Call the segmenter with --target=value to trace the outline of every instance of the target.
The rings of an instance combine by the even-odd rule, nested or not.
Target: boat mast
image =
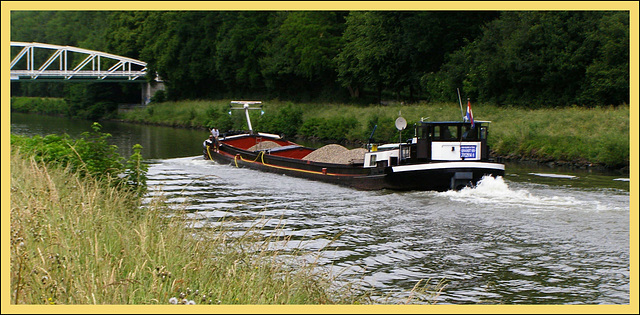
[[[252,124],[251,123],[249,114],[249,110],[254,109],[262,109],[261,105],[258,107],[250,107],[251,105],[260,104],[261,104],[261,101],[231,101],[231,104],[242,104],[242,107],[232,107],[229,109],[244,109],[247,121],[250,134],[253,134]]]
[[[461,114],[463,121],[465,121],[465,115],[464,113],[462,104],[461,99],[459,88],[457,88],[458,95],[459,101],[460,106]]]

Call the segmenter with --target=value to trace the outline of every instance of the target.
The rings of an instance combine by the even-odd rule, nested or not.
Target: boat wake
[[[479,181],[475,187],[467,187],[457,191],[450,191],[439,193],[453,201],[468,203],[476,205],[494,208],[526,208],[532,210],[550,211],[561,210],[599,211],[604,210],[628,210],[627,204],[607,200],[609,195],[605,194],[600,198],[592,192],[587,193],[583,191],[559,187],[550,187],[545,185],[508,182],[501,176],[496,177],[486,176]],[[524,188],[513,188],[509,186],[520,186]]]
[[[195,203],[194,207],[203,210],[222,210],[246,203],[247,195],[260,196],[260,201],[256,201],[254,207],[260,207],[266,204],[270,207],[279,205],[289,209],[313,207],[309,204],[321,203],[326,208],[331,208],[333,203],[340,204],[343,209],[348,203],[350,208],[359,208],[356,204],[347,202],[338,196],[358,194],[360,197],[353,199],[368,205],[372,203],[395,204],[415,199],[406,197],[415,195],[417,204],[422,204],[426,199],[435,202],[439,199],[445,204],[458,203],[458,207],[467,208],[471,207],[491,210],[502,209],[525,209],[536,212],[555,211],[629,211],[629,193],[617,193],[613,191],[590,191],[561,186],[552,186],[527,182],[515,182],[507,180],[500,176],[495,177],[487,176],[482,178],[475,187],[468,187],[457,191],[435,192],[418,191],[406,194],[387,191],[377,192],[357,192],[335,185],[266,173],[214,163],[204,160],[199,156],[162,160],[151,168],[148,175],[150,188],[149,197],[156,195],[163,195],[176,204],[188,199]],[[378,198],[391,198],[391,201],[371,201]],[[401,202],[395,198],[405,198]]]

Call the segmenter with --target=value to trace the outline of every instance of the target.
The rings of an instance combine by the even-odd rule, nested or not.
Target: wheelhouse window
[[[401,152],[400,156],[402,160],[409,159],[410,157],[411,151],[410,146],[406,145],[401,145],[400,147],[401,149],[400,154]]]
[[[443,140],[458,140],[458,126],[454,125],[440,125],[442,126],[437,126],[436,129],[440,129],[440,139]]]
[[[486,140],[487,136],[487,126],[478,122],[473,129],[470,123],[459,123],[453,122],[451,123],[439,123],[435,124],[427,123],[416,126],[416,137],[419,139],[423,139],[437,141],[475,141]]]
[[[432,130],[431,126],[419,126],[418,125],[416,134],[419,139],[431,139],[432,136],[431,131]]]
[[[462,128],[463,131],[462,136],[462,140],[477,140],[478,138],[478,128],[471,128],[471,126],[469,125],[463,125]]]
[[[487,139],[488,128],[484,126],[480,128],[480,139],[483,140]]]

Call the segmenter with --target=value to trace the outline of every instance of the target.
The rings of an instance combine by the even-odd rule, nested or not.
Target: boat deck
[[[263,151],[271,155],[296,159],[302,159],[310,153],[314,151],[314,149],[304,147],[289,141],[278,139],[260,139],[260,137],[242,137],[223,140],[221,142],[230,146],[238,148],[243,150],[252,151],[251,148],[265,141],[273,142],[279,146],[271,148],[260,149],[255,151]]]

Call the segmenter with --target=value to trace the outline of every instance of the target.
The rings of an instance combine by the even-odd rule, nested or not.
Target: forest
[[[407,103],[422,102],[458,102],[458,89],[465,99],[501,106],[534,108],[618,106],[629,103],[630,11],[11,11],[11,40],[73,46],[111,53],[145,61],[151,73],[158,73],[167,89],[154,97],[154,101],[229,98],[363,104],[379,104],[387,100]],[[66,98],[78,112],[101,101],[101,109],[113,110],[119,103],[140,102],[139,86],[135,84],[109,83],[64,83],[30,82],[12,82],[12,96],[44,96]]]

